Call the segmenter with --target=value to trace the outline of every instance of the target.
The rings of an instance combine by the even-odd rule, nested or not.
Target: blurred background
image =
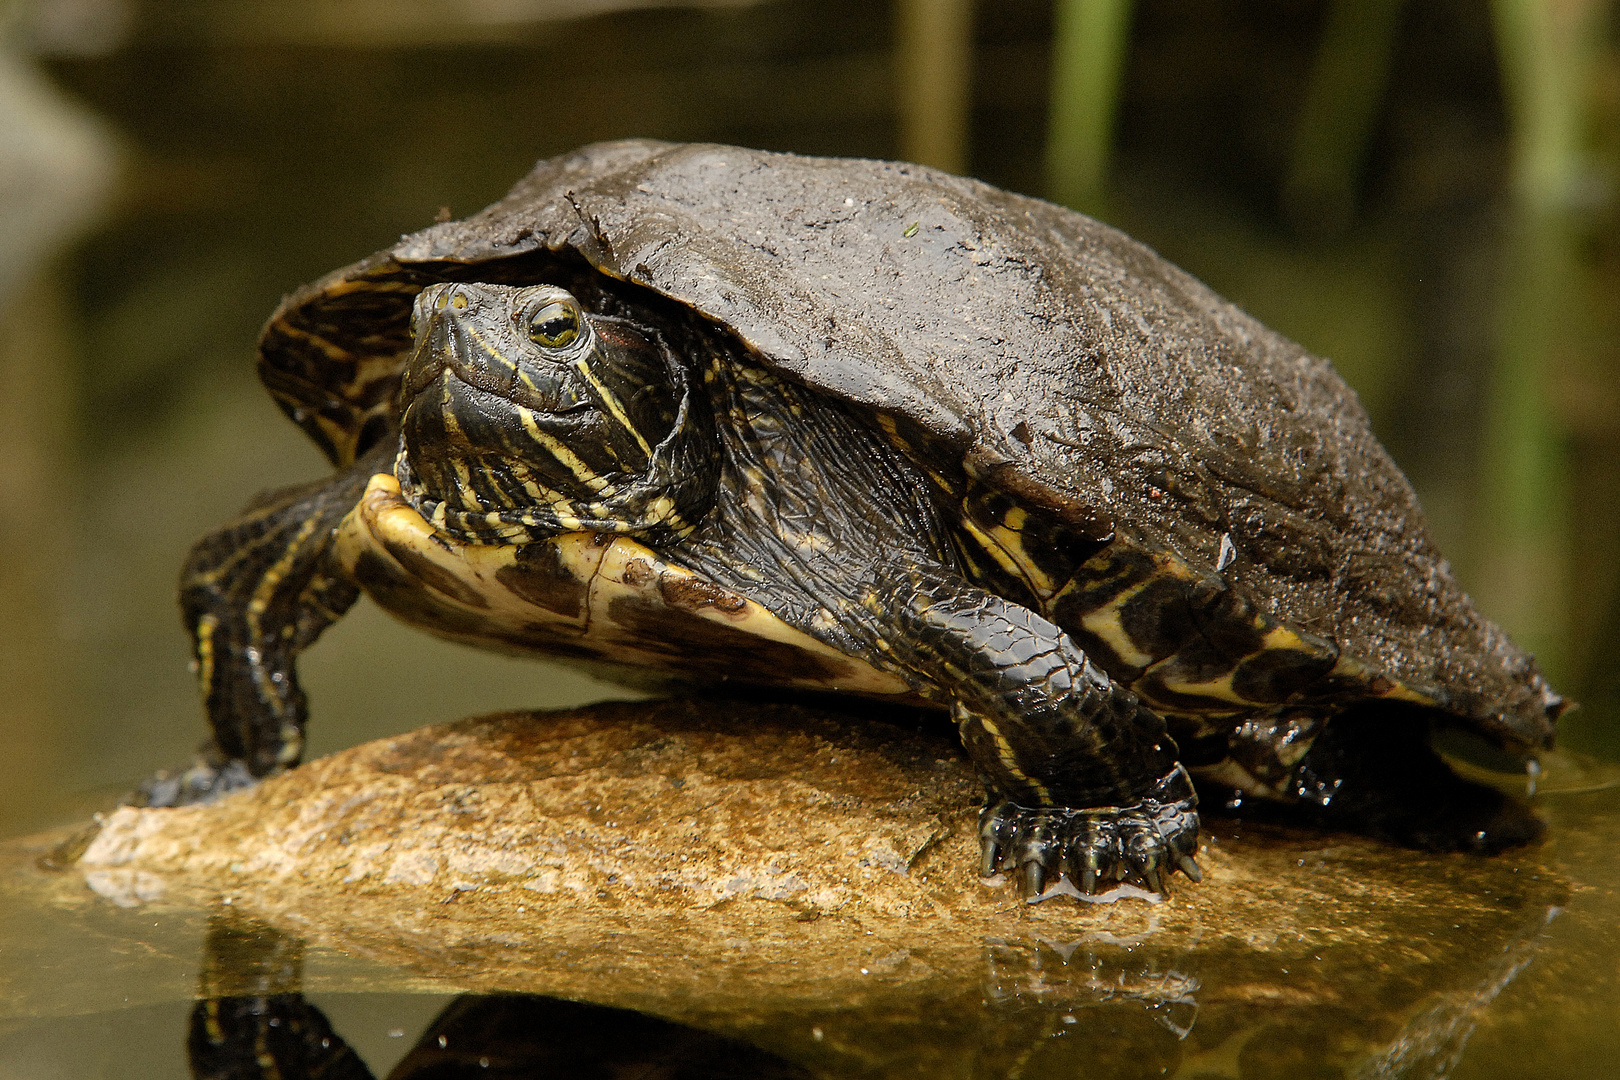
[[[17,833],[85,812],[160,766],[182,762],[204,733],[172,593],[185,548],[261,489],[319,477],[325,462],[257,387],[252,354],[259,326],[285,291],[432,222],[442,206],[461,217],[497,198],[537,160],[592,140],[633,135],[922,161],[1074,206],[1126,229],[1271,325],[1331,359],[1362,396],[1377,432],[1416,484],[1442,546],[1483,608],[1539,654],[1557,685],[1586,706],[1566,719],[1566,746],[1614,756],[1620,742],[1620,34],[1608,0],[843,0],[638,4],[616,0],[13,0],[0,6],[0,740],[9,763],[0,796],[0,833]],[[497,707],[571,704],[621,692],[551,666],[483,656],[401,629],[363,601],[301,663],[314,708],[312,752]]]

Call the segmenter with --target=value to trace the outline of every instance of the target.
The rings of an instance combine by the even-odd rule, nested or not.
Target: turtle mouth
[[[577,373],[565,366],[524,363],[524,349],[511,331],[509,298],[489,288],[460,283],[438,283],[419,293],[412,316],[415,347],[407,362],[401,386],[401,449],[395,469],[402,491],[424,517],[461,538],[475,542],[511,542],[547,529],[578,527],[580,518],[565,486],[599,491],[608,484],[599,472],[612,462],[585,462],[573,454],[560,471],[554,449],[576,443],[591,444],[590,429],[600,416]]]
[[[504,312],[492,312],[483,291],[459,284],[441,283],[428,287],[418,296],[413,313],[414,350],[407,362],[402,380],[401,402],[407,406],[449,373],[464,386],[507,401],[520,408],[554,416],[591,410],[594,404],[573,372],[563,367],[549,370],[521,363],[522,348],[510,338]]]
[[[406,366],[400,397],[401,448],[394,469],[404,495],[434,526],[469,543],[521,543],[568,531],[635,533],[660,538],[685,534],[712,497],[713,467],[706,453],[707,412],[695,404],[684,368],[660,339],[645,337],[629,322],[601,317],[581,318],[575,333],[551,349],[535,347],[518,332],[537,302],[567,295],[556,289],[441,283],[419,293],[413,318],[416,344]]]

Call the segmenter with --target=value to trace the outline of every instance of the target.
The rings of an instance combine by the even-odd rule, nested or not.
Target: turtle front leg
[[[1176,868],[1195,881],[1202,877],[1195,860],[1199,824],[1196,795],[1162,719],[1109,679],[1060,628],[1029,609],[956,579],[912,572],[906,591],[888,607],[899,620],[894,639],[878,645],[950,696],[963,742],[990,790],[990,799],[980,821],[983,873],[1014,869],[1027,899],[1040,895],[1045,884],[1063,873],[1081,894],[1092,895],[1123,883],[1162,893]]]
[[[203,802],[300,763],[308,704],[295,673],[295,658],[355,602],[359,590],[336,559],[332,546],[337,527],[362,494],[369,475],[392,462],[392,446],[381,447],[329,481],[269,493],[254,501],[239,518],[204,538],[190,551],[181,576],[180,600],[183,618],[192,635],[194,666],[213,735],[191,767],[146,780],[134,800],[141,805],[167,806]]]

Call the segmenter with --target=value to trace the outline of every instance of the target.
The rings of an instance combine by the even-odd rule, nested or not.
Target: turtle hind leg
[[[1295,768],[1292,791],[1309,814],[1325,826],[1359,832],[1423,850],[1492,853],[1539,839],[1545,825],[1525,803],[1496,789],[1458,777],[1427,741],[1428,724],[1419,707],[1372,701],[1333,716]]]
[[[328,481],[275,492],[256,499],[239,518],[204,538],[191,550],[181,576],[180,598],[183,618],[192,636],[195,668],[213,736],[190,767],[147,780],[132,801],[142,805],[168,806],[207,801],[300,762],[308,703],[296,677],[295,658],[358,599],[358,588],[340,566],[332,548],[337,526],[359,500],[369,476],[391,460],[391,448],[381,448]]]

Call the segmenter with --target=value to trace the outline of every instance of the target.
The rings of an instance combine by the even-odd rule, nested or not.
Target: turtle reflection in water
[[[1425,741],[1434,725],[1460,725],[1521,756],[1549,745],[1562,703],[1527,657],[1470,605],[1432,544],[1407,482],[1369,432],[1360,404],[1326,363],[1282,339],[1121,233],[1061,208],[916,166],[632,140],[598,145],[541,164],[504,199],[466,221],[437,224],[289,296],[263,331],[259,370],[268,389],[335,464],[333,479],[264,496],[192,551],[181,585],[214,739],[197,766],[147,786],[153,804],[194,801],[298,764],[307,712],[293,660],[364,591],[398,617],[447,638],[501,650],[552,654],[625,672],[859,694],[950,710],[989,793],[981,819],[982,870],[1014,869],[1028,897],[1063,876],[1083,894],[1129,885],[1162,892],[1176,868],[1198,880],[1195,778],[1297,808],[1307,817],[1427,848],[1490,850],[1534,837],[1540,825],[1522,805],[1453,776]]]
[[[464,1076],[496,1080],[537,1077],[658,1077],[715,1080],[809,1080],[811,1073],[747,1043],[630,1010],[527,994],[466,994],[450,1003],[388,1075],[391,1080],[444,1080]],[[190,1072],[198,1080],[372,1080],[374,1073],[301,991],[303,943],[266,926],[215,921],[207,937],[202,991],[191,1013],[186,1045]]]

